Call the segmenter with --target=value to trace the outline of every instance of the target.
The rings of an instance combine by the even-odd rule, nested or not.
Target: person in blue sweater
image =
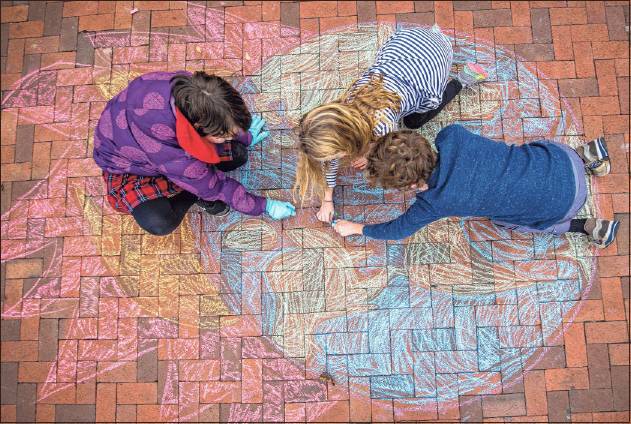
[[[384,188],[417,189],[416,202],[404,213],[392,221],[376,224],[363,224],[337,219],[333,228],[342,236],[363,235],[376,239],[404,239],[435,220],[452,216],[487,217],[500,226],[522,232],[543,232],[557,235],[567,232],[584,233],[596,247],[604,248],[611,244],[615,238],[619,225],[618,221],[599,219],[574,219],[587,199],[585,172],[599,177],[610,172],[610,161],[604,138],[599,138],[574,150],[565,145],[543,140],[521,145],[510,145],[477,135],[458,125],[451,125],[441,130],[435,141],[437,154],[423,137],[412,131],[391,132],[373,145],[368,155],[367,173],[370,183],[380,183]]]

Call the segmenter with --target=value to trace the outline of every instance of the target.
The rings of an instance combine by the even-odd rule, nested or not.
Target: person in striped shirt
[[[453,55],[450,40],[435,26],[431,28],[410,28],[397,31],[378,51],[375,62],[350,88],[339,100],[312,109],[301,118],[299,129],[299,160],[294,191],[303,199],[316,195],[323,201],[317,215],[318,219],[330,223],[334,216],[333,192],[341,159],[350,160],[352,166],[358,169],[364,169],[367,162],[364,156],[369,146],[382,136],[399,129],[401,122],[409,129],[417,129],[434,117],[463,89],[485,79],[487,75],[480,66],[468,63],[455,79],[448,81]]]

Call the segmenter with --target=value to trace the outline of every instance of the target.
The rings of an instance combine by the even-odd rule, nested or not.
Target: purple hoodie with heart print
[[[155,176],[162,175],[180,187],[205,200],[220,200],[230,205],[233,209],[249,215],[260,215],[265,211],[266,198],[249,193],[238,181],[227,176],[212,165],[202,162],[191,156],[179,146],[176,136],[175,106],[172,100],[170,78],[179,73],[155,72],[137,77],[121,92],[109,101],[100,118],[94,133],[94,148],[93,157],[98,166],[108,172],[116,174],[128,173],[143,176]],[[251,143],[251,135],[246,131],[236,139],[247,146]]]

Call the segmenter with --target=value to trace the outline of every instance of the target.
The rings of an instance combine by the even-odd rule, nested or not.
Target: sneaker
[[[620,221],[616,220],[607,220],[590,218],[586,220],[584,228],[588,235],[589,240],[598,248],[606,248],[614,241],[619,227]]]
[[[609,174],[611,166],[607,146],[604,137],[600,137],[592,141],[577,148],[576,151],[583,161],[588,172],[596,176],[603,176]]]
[[[488,78],[488,74],[483,67],[477,64],[473,63],[467,63],[462,70],[456,77],[458,81],[462,84],[463,88],[470,87],[487,79]]]
[[[230,206],[225,203],[221,201],[208,201],[200,199],[195,203],[202,209],[206,212],[212,215],[220,217],[227,215],[230,211]]]

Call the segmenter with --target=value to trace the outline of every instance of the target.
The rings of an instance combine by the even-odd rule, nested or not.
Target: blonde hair
[[[360,156],[374,139],[373,130],[377,123],[386,119],[382,109],[390,108],[396,112],[400,109],[401,99],[396,93],[386,90],[383,84],[383,76],[372,74],[369,82],[362,85],[355,84],[338,100],[315,108],[305,114],[300,121],[299,130],[299,154],[294,191],[302,200],[313,197],[314,192],[321,199],[326,188],[324,162],[343,152],[346,159]]]

